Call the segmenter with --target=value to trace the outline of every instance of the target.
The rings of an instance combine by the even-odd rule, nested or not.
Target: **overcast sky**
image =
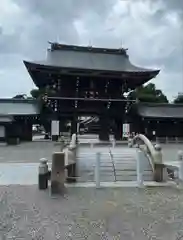
[[[32,81],[23,64],[23,59],[28,60],[40,60],[46,58],[46,50],[48,46],[48,41],[58,41],[62,43],[88,45],[118,48],[122,46],[129,49],[129,54],[131,62],[137,66],[161,69],[161,73],[153,81],[158,88],[162,89],[167,96],[171,99],[179,92],[183,92],[183,0],[126,0],[128,1],[120,0],[0,0],[0,98],[5,97],[11,97],[20,93],[29,93],[34,86]]]

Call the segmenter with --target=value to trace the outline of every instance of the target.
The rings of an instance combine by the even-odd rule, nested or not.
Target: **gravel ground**
[[[64,196],[53,198],[49,195],[49,191],[39,191],[36,186],[0,186],[0,239],[14,239],[18,240],[22,239],[31,240],[35,239],[39,240],[43,239],[48,240],[56,239],[91,240],[112,240],[116,239],[131,240],[131,239],[138,240],[154,239],[165,240],[179,240],[183,239],[183,191],[171,188],[159,188],[137,189],[133,188],[113,189],[102,189],[98,190],[91,188],[69,188]]]

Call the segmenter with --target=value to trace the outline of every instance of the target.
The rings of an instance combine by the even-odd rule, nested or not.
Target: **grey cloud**
[[[57,0],[52,1],[48,0],[33,0],[29,1],[21,0],[14,0],[19,6],[24,8],[29,11],[39,15],[43,17],[44,18],[50,18],[51,21],[55,21],[55,19],[62,19],[70,21],[74,18],[79,17],[85,13],[86,12],[94,11],[101,15],[105,15],[111,10],[111,6],[113,6],[114,5],[116,1],[110,0],[101,0],[100,2],[97,0],[89,1],[91,0],[76,0],[78,1],[72,0],[63,1]]]
[[[180,22],[182,26],[182,32],[183,30],[183,1],[181,0],[162,0],[162,2],[163,2],[165,6],[167,11],[172,12],[176,12],[178,15],[180,19]]]
[[[127,10],[119,9],[118,14],[115,13],[113,7],[121,0],[25,0],[10,0],[16,4],[20,10],[20,14],[9,19],[6,21],[12,20],[11,26],[13,30],[9,33],[7,30],[9,25],[4,25],[0,23],[0,71],[3,71],[3,78],[6,85],[8,77],[12,76],[15,69],[14,75],[21,74],[21,81],[17,75],[15,78],[17,83],[12,88],[11,84],[4,90],[0,90],[0,95],[6,91],[17,92],[29,91],[32,85],[32,82],[22,63],[22,59],[31,59],[44,58],[48,46],[47,41],[58,41],[70,44],[89,44],[89,40],[93,45],[109,47],[120,47],[122,41],[124,46],[129,48],[129,53],[131,58],[137,65],[162,67],[173,76],[177,71],[176,78],[181,77],[181,60],[180,47],[174,39],[180,36],[178,30],[171,26],[170,30],[167,30],[170,26],[166,19],[167,12],[176,12],[181,17],[181,13],[182,0],[149,0],[141,1],[145,4],[150,4],[151,9],[153,9],[152,13],[148,15],[144,15],[144,19],[141,18],[140,14],[134,9],[138,15],[136,19],[132,19],[130,9],[134,6],[129,1]],[[164,78],[167,76],[163,74],[157,77],[161,83],[165,83]],[[168,54],[167,48],[173,45],[172,51]],[[81,26],[77,26],[76,22],[80,22],[84,29],[81,31]],[[133,0],[134,4],[142,0]],[[24,77],[27,84],[22,84]],[[170,87],[172,82],[168,80],[168,83]],[[117,20],[112,21],[117,15]],[[12,70],[11,74],[7,72]]]
[[[179,12],[183,11],[183,1],[181,0],[175,0],[177,1],[169,0],[162,0],[167,8],[170,10],[176,10],[177,11],[178,9]]]
[[[16,32],[15,32],[11,34],[4,34],[3,29],[1,26],[0,35],[0,51],[2,54],[5,53],[9,54],[12,53],[10,54],[18,53],[20,50],[22,45],[21,44],[20,37],[20,33],[22,33],[18,30],[20,29],[16,29]]]
[[[38,57],[43,54],[43,50],[47,45],[47,41],[55,41],[59,40],[62,42],[66,42],[72,44],[79,44],[79,38],[77,30],[74,23],[78,19],[83,18],[87,21],[90,16],[90,24],[93,25],[96,23],[96,26],[100,21],[102,24],[102,19],[110,12],[111,6],[116,1],[108,0],[101,0],[99,5],[97,0],[92,1],[88,0],[71,0],[63,1],[57,0],[53,1],[47,0],[13,0],[26,14],[27,19],[27,23],[24,24],[15,29],[16,30],[14,34],[9,36],[1,35],[0,46],[4,53],[5,52],[18,51],[22,53],[31,57]],[[33,27],[28,19],[33,19]],[[11,45],[11,38],[13,41]],[[22,21],[26,21],[23,18]],[[42,54],[39,54],[39,50]],[[21,44],[21,48],[19,47]]]
[[[59,40],[61,42],[73,44],[79,44],[80,40],[75,24],[75,20],[86,18],[91,15],[91,23],[103,21],[101,20],[110,12],[111,4],[115,4],[115,1],[111,0],[96,0],[92,1],[86,0],[65,0],[67,1],[56,0],[52,1],[48,0],[10,0],[9,9],[11,9],[11,2],[17,6],[18,11],[13,11],[14,15],[10,16],[5,14],[4,18],[8,24],[2,25],[0,20],[1,27],[0,28],[0,62],[1,82],[3,87],[0,90],[0,96],[9,96],[17,92],[29,92],[33,85],[33,84],[28,74],[23,65],[22,59],[44,58],[48,46],[47,41],[55,41]],[[13,76],[15,84],[9,83],[9,77],[11,82]],[[92,19],[92,15],[96,15],[94,19]],[[8,31],[10,26],[12,31]]]

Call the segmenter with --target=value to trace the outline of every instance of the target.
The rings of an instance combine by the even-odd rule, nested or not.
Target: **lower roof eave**
[[[58,74],[71,75],[76,75],[80,76],[84,75],[87,76],[100,77],[104,77],[114,79],[132,78],[132,80],[128,82],[133,84],[129,84],[131,89],[133,89],[147,82],[153,78],[154,78],[159,74],[160,70],[156,70],[142,71],[143,72],[137,71],[138,72],[132,71],[124,71],[118,72],[120,71],[114,71],[100,70],[90,69],[64,68],[56,66],[46,65],[39,63],[24,61],[24,63],[34,83],[37,87],[41,87],[43,83],[40,83],[38,79],[35,79],[35,77],[33,73],[36,69],[40,71],[41,73],[41,69],[43,71],[57,72]]]
[[[52,70],[50,69],[57,70],[62,70],[73,71],[73,70],[86,72],[97,72],[108,73],[121,74],[122,77],[124,73],[125,74],[139,75],[151,75],[151,79],[152,78],[158,75],[160,71],[161,70],[146,70],[142,69],[141,71],[130,70],[126,69],[128,70],[115,71],[107,70],[99,69],[101,70],[96,69],[74,68],[68,67],[56,66],[44,64],[43,63],[26,61],[24,59],[24,64],[29,72],[33,70],[34,69],[38,68],[40,71],[40,68],[45,69]]]
[[[0,124],[11,123],[13,120],[13,116],[5,115],[0,115]]]

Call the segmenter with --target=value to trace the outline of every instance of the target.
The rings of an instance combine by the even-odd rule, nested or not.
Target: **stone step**
[[[111,160],[109,157],[105,157],[107,158],[102,158],[101,157],[100,162],[108,162],[106,161],[110,162],[113,161],[117,162],[126,161],[124,162],[132,161],[136,161],[135,158],[132,157],[128,158],[115,158]],[[87,160],[85,161],[89,160],[96,161],[96,158],[92,157],[94,158],[90,157],[82,157],[78,158],[76,158],[78,161],[83,160]]]
[[[114,157],[112,158],[108,155],[104,156],[103,155],[100,159],[100,161],[108,160],[109,161],[113,160],[118,161],[124,160],[125,161],[132,160],[132,158],[135,162],[136,161],[136,157],[134,156],[128,156]],[[87,156],[77,156],[76,159],[81,160],[90,159],[95,160],[97,159],[96,156],[93,156],[89,155]]]
[[[112,177],[116,175],[117,176],[134,176],[138,177],[137,176],[136,170],[129,170],[123,171],[125,170],[117,171],[112,170],[110,171],[100,171],[100,176],[112,176]],[[84,175],[93,176],[94,178],[94,172],[84,171],[84,170],[80,172],[80,176]],[[150,171],[144,171],[143,176],[152,176],[152,172]]]
[[[108,169],[110,168],[106,169],[102,169],[101,168],[100,173],[104,174],[107,173],[113,173],[115,170],[116,174],[120,175],[123,174],[127,175],[128,174],[133,174],[135,173],[137,175],[136,169],[120,169],[116,170],[112,168]],[[78,172],[85,172],[87,173],[94,174],[95,171],[94,170],[92,171],[89,169],[83,169],[85,168],[79,170],[81,171]],[[143,173],[146,174],[152,174],[152,171],[147,169],[146,171],[145,169]]]
[[[107,172],[115,170],[116,172],[120,172],[135,171],[136,173],[136,168],[131,167],[130,169],[130,167],[124,168],[116,168],[110,167],[112,168],[106,167],[108,168],[104,167],[100,169],[100,172],[104,172],[107,171]],[[144,172],[152,172],[152,170],[150,169],[144,169]]]
[[[137,179],[136,164],[136,149],[124,149],[124,151],[120,150],[122,149],[111,148],[112,158],[107,149],[104,149],[100,148],[101,155],[100,170],[100,175],[101,181],[106,182],[114,182],[115,180],[115,174],[116,176],[116,181],[136,181]],[[93,149],[88,151],[89,152],[79,152],[77,161],[82,163],[78,165],[80,166],[80,176],[83,176],[78,180],[81,181],[86,182],[91,181],[95,181],[94,176],[96,160],[96,155],[97,151],[94,147]],[[151,181],[153,180],[153,176],[151,167],[148,161],[148,160],[144,162],[143,163],[144,168],[144,172],[143,176],[145,181]]]
[[[133,175],[135,176],[118,176],[116,177],[116,181],[137,181],[137,176]],[[80,182],[94,182],[94,176],[88,176],[84,177],[84,176],[80,178],[77,180]],[[115,180],[114,176],[101,176],[101,177],[100,181],[103,182],[114,182]],[[146,175],[148,176],[144,176],[144,181],[152,181],[153,179],[154,178],[150,175]]]

